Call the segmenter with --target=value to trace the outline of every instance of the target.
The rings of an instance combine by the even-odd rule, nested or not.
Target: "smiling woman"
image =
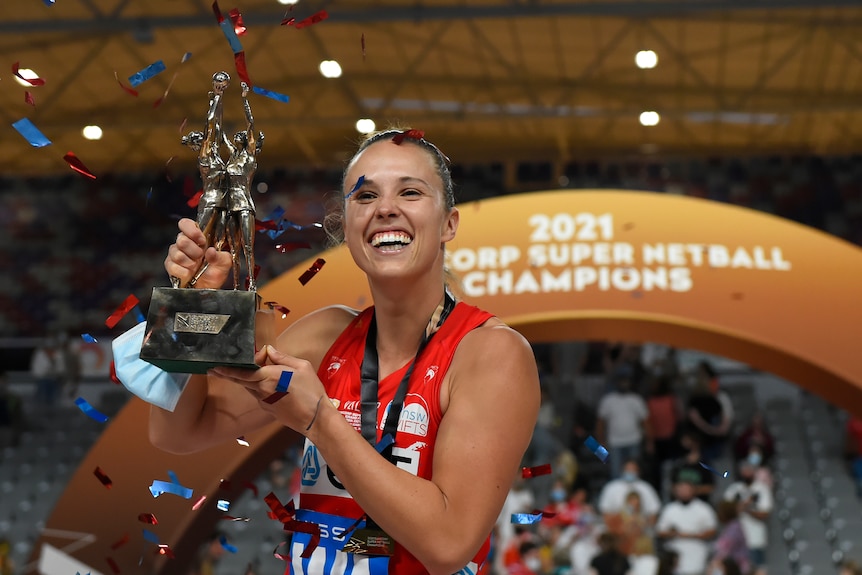
[[[488,554],[491,531],[531,436],[540,400],[536,365],[528,342],[490,313],[456,300],[445,286],[444,246],[456,236],[459,220],[446,158],[420,131],[387,131],[369,137],[346,167],[336,221],[355,264],[365,273],[375,305],[362,311],[336,306],[322,308],[296,321],[279,337],[275,346],[265,345],[256,356],[258,370],[219,368],[191,379],[172,413],[152,406],[149,435],[156,446],[175,453],[188,453],[231,440],[275,421],[304,435],[299,521],[316,525],[320,540],[307,533],[295,533],[292,540],[293,569],[296,573],[338,575],[345,572],[392,574],[478,572]],[[178,241],[170,248],[165,267],[170,275],[186,279],[206,260],[210,264],[195,287],[221,288],[231,267],[230,256],[208,245],[193,220],[181,220]],[[290,381],[286,392],[275,402],[270,399],[284,380]]]

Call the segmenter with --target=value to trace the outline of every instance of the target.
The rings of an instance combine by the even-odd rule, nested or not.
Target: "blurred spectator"
[[[845,454],[849,462],[851,473],[855,480],[857,488],[857,493],[862,497],[862,418],[855,416],[850,416],[846,424],[845,437]]]
[[[850,560],[845,560],[840,566],[839,570],[838,575],[862,575],[862,568],[859,564],[854,561]]]
[[[562,479],[556,479],[551,491],[551,501],[543,510],[554,515],[543,520],[543,524],[568,526],[577,524],[582,513],[592,513],[592,508],[587,501],[587,496],[585,488],[580,486],[570,492],[565,483]]]
[[[68,390],[67,393],[70,398],[76,398],[78,394],[78,389],[81,378],[80,341],[69,337],[64,332],[60,338],[60,348],[62,356],[62,362],[64,371],[61,386]]]
[[[750,569],[750,563],[749,550],[739,517],[738,504],[733,501],[722,500],[717,507],[717,514],[718,520],[721,525],[721,530],[714,544],[714,554],[711,564],[712,572],[719,572],[725,559],[729,558],[734,560],[741,572],[748,573]]]
[[[710,549],[708,541],[715,537],[718,524],[716,514],[712,507],[695,496],[695,485],[691,482],[695,479],[685,475],[680,477],[680,481],[674,484],[673,489],[675,500],[666,504],[662,510],[656,526],[659,537],[665,540],[665,546],[679,553],[679,575],[703,575],[708,559]]]
[[[518,551],[513,561],[507,564],[506,571],[509,575],[542,575],[542,561],[540,553],[540,547],[534,541],[523,541],[518,547]]]
[[[767,522],[773,507],[773,499],[771,487],[756,479],[757,468],[747,461],[743,461],[738,464],[737,480],[728,487],[724,494],[724,499],[739,504],[741,513],[740,520],[750,553],[750,558],[753,568],[759,568],[765,566],[766,559],[765,555],[768,542],[768,531]]]
[[[731,557],[727,557],[714,565],[710,575],[748,575],[748,571],[743,570],[735,560]]]
[[[653,575],[657,568],[657,563],[654,553],[653,521],[644,513],[638,493],[633,491],[627,495],[625,507],[618,515],[612,516],[607,524],[607,528],[610,533],[617,535],[619,550],[629,558],[633,575]]]
[[[645,370],[640,358],[641,352],[639,345],[622,342],[616,342],[605,347],[603,359],[604,373],[610,376],[609,385],[609,391],[613,391],[618,382],[615,376],[625,376],[631,379],[632,389],[638,389],[644,378]]]
[[[702,455],[700,447],[700,435],[690,430],[683,433],[681,440],[681,447],[684,454],[682,458],[675,462],[671,475],[671,482],[675,484],[680,481],[683,474],[688,474],[692,479],[697,497],[706,503],[710,503],[715,487],[715,478],[712,472],[705,468],[702,464]]]
[[[5,371],[0,371],[0,447],[11,446],[19,446],[20,438],[24,425],[24,417],[21,398],[10,390],[8,386],[8,380]]]
[[[36,396],[38,401],[45,406],[50,407],[54,405],[65,373],[65,368],[63,354],[56,338],[48,337],[41,346],[36,349],[31,360],[31,374],[36,380]]]
[[[610,481],[604,486],[599,497],[598,506],[599,511],[607,522],[610,517],[620,513],[624,510],[629,493],[634,492],[639,495],[644,513],[649,520],[649,524],[654,524],[661,507],[661,501],[654,488],[647,482],[640,478],[640,468],[637,460],[630,460],[625,463],[621,477]]]
[[[200,548],[197,556],[190,567],[189,571],[189,575],[215,575],[216,565],[223,556],[226,551],[221,542],[224,535],[217,531],[212,533]]]
[[[652,379],[647,404],[649,416],[649,426],[651,430],[654,443],[654,453],[650,476],[653,487],[660,492],[662,487],[662,474],[665,463],[674,460],[678,455],[680,450],[679,441],[679,431],[682,418],[683,407],[679,399],[672,391],[670,377],[662,375]]]
[[[708,363],[703,362],[698,374],[692,394],[688,402],[686,414],[689,427],[702,435],[701,447],[704,459],[711,462],[720,455],[723,443],[730,427],[730,420],[717,396],[717,379],[709,379],[709,373],[713,373]]]
[[[650,454],[653,450],[652,437],[649,422],[647,405],[641,396],[634,392],[632,375],[619,372],[611,378],[615,383],[616,390],[608,392],[599,402],[596,432],[596,439],[607,448],[609,453],[608,460],[611,480],[619,477],[624,462],[631,459],[641,459],[642,445],[646,444],[647,450]]]
[[[507,554],[513,554],[517,552],[518,547],[523,541],[532,539],[532,534],[523,527],[512,523],[511,518],[513,514],[530,512],[536,508],[534,496],[526,481],[519,475],[513,483],[508,493],[496,523],[498,537],[496,543],[499,552],[497,566],[498,571],[505,567],[507,559]]]
[[[11,546],[8,540],[4,538],[0,538],[0,575],[14,575],[15,571],[15,564],[10,556],[11,552]]]
[[[619,548],[617,536],[611,533],[605,532],[600,535],[598,539],[598,543],[600,551],[590,562],[590,575],[627,575],[630,573],[631,565],[627,557]]]
[[[679,565],[679,554],[675,551],[668,549],[666,549],[660,552],[658,568],[655,575],[675,575],[678,573]]]
[[[751,421],[748,427],[743,430],[736,439],[734,445],[734,455],[736,460],[740,460],[746,458],[754,447],[759,448],[762,458],[762,464],[768,464],[774,454],[774,438],[767,428],[763,416],[760,412],[756,412],[752,417]]]

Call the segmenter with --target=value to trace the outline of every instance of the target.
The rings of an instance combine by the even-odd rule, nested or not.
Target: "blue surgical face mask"
[[[760,453],[756,452],[753,452],[748,455],[747,460],[751,465],[756,467],[761,465],[762,461],[762,457]]]
[[[557,488],[552,490],[551,497],[552,501],[557,502],[561,502],[565,501],[566,497],[566,490],[562,488]]]
[[[627,482],[633,482],[637,480],[638,478],[637,474],[632,472],[624,472],[621,476],[622,479]]]

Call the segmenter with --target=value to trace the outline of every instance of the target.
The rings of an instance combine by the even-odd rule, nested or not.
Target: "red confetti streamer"
[[[71,150],[63,156],[63,158],[73,170],[83,175],[92,179],[96,179],[96,177]]]
[[[319,525],[309,522],[292,520],[284,523],[284,531],[301,532],[311,535],[311,539],[303,551],[301,557],[306,559],[311,557],[314,551],[319,544],[321,538]]]
[[[287,392],[282,392],[276,391],[262,400],[263,402],[271,405],[278,401],[286,395],[287,395]]]
[[[114,71],[115,77],[120,87],[127,93],[135,97],[139,95],[138,91],[130,87],[125,86],[120,79],[116,71]]]
[[[25,91],[24,95],[24,99],[25,103],[34,107],[35,108],[36,106],[35,99],[31,92],[27,91]]]
[[[19,71],[19,62],[15,62],[12,66],[12,71],[15,76],[34,87],[42,86],[45,84],[45,80],[39,77],[30,79],[22,76]]]
[[[275,302],[265,302],[264,305],[268,306],[272,310],[276,310],[282,313],[282,318],[286,317],[286,315],[290,313],[290,310],[284,306],[279,304]]]
[[[392,139],[393,143],[400,145],[406,138],[418,140],[424,138],[424,132],[420,130],[411,129],[395,135]]]
[[[116,575],[118,575],[121,573],[120,569],[118,565],[113,558],[109,557],[106,557],[106,560],[111,568],[112,572]]]
[[[223,520],[235,522],[249,522],[251,518],[247,517],[236,517],[228,515],[224,515],[220,517],[220,520]]]
[[[284,17],[281,23],[282,26],[290,26],[294,24],[295,22],[295,18],[293,17],[287,18],[289,17]]]
[[[112,486],[112,480],[102,471],[100,467],[97,466],[94,471],[94,474],[104,486],[109,490]]]
[[[289,554],[284,554],[279,553],[279,548],[288,544],[287,542],[283,542],[276,546],[273,552],[274,557],[283,561],[290,562],[291,558]]]
[[[272,492],[264,497],[264,501],[271,510],[274,519],[276,519],[282,523],[285,523],[292,520],[295,512],[293,508],[293,500],[290,501],[287,508],[281,503],[276,495]]]
[[[207,498],[207,496],[206,495],[202,495],[194,505],[193,504],[192,510],[198,510],[203,504]]]
[[[237,8],[235,8],[229,11],[229,15],[231,22],[234,26],[234,30],[237,36],[241,36],[245,34],[247,30],[244,24],[241,14]]]
[[[114,328],[120,320],[134,307],[139,304],[139,299],[132,294],[130,294],[110,316],[105,321],[106,326],[110,328]]]
[[[178,132],[181,133],[183,132],[186,126],[188,118],[186,116],[181,123],[178,129]]]
[[[193,208],[197,207],[203,194],[203,190],[201,189],[186,202],[188,206]]]
[[[116,550],[127,543],[128,542],[130,538],[128,533],[127,533],[123,535],[123,537],[111,545],[111,550]]]
[[[250,79],[247,68],[244,51],[240,51],[234,55],[236,69],[238,74],[239,78],[246,83],[249,87],[253,87],[253,84]]]
[[[293,24],[296,29],[301,29],[312,25],[320,22],[328,18],[328,13],[326,10],[322,10],[300,21]]]
[[[220,24],[224,21],[224,17],[221,12],[219,7],[218,4],[217,0],[214,0],[214,1],[212,5],[212,9],[216,18],[218,23]]]
[[[165,91],[163,95],[154,102],[153,108],[158,108],[162,103],[167,96],[171,89],[177,77],[178,73],[179,72],[175,72]]]
[[[170,166],[171,162],[175,159],[175,156],[171,156],[167,161],[165,165],[165,175],[166,179],[169,183],[173,183],[173,178],[170,171]]]
[[[361,51],[363,59],[364,61],[366,57],[366,47],[365,36],[363,32],[361,35]]]
[[[137,519],[141,522],[153,525],[157,525],[158,521],[155,516],[151,513],[140,513]]]
[[[245,436],[241,436],[236,438],[237,443],[242,446],[247,447],[249,447],[249,442],[243,437]]]
[[[312,266],[301,275],[299,279],[300,283],[304,286],[318,273],[326,262],[323,258],[318,258],[312,265]]]
[[[175,559],[175,555],[168,545],[164,544],[158,544],[158,554],[163,555],[171,559]]]
[[[276,244],[275,249],[282,253],[286,253],[298,249],[310,249],[312,244],[305,242],[297,241],[299,242],[290,242],[282,244]]]
[[[550,463],[532,467],[522,467],[522,478],[531,478],[551,474],[552,471]]]
[[[255,219],[255,231],[272,230],[278,230],[278,222],[268,220],[264,221]]]
[[[110,378],[116,385],[121,385],[121,383],[117,376],[116,369],[114,361],[111,361],[109,366],[109,370]]]

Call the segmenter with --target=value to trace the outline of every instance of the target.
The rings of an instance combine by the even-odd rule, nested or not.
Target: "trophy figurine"
[[[154,287],[148,314],[146,332],[139,357],[169,372],[182,373],[202,373],[217,365],[254,368],[255,336],[263,327],[256,324],[261,299],[256,292],[254,253],[255,209],[251,194],[251,185],[257,166],[257,156],[263,144],[263,132],[255,134],[253,117],[248,99],[248,86],[242,82],[242,100],[246,118],[246,129],[235,133],[232,143],[222,130],[224,94],[230,83],[230,76],[224,71],[214,74],[204,132],[194,131],[182,138],[182,143],[198,153],[198,164],[203,186],[196,220],[209,245],[221,251],[227,244],[233,261],[233,289],[192,289],[209,265],[205,261],[185,286],[179,278],[171,277],[171,288]],[[247,289],[240,289],[240,271],[244,261],[247,275]],[[227,145],[229,156],[226,162],[221,153],[221,144]]]

